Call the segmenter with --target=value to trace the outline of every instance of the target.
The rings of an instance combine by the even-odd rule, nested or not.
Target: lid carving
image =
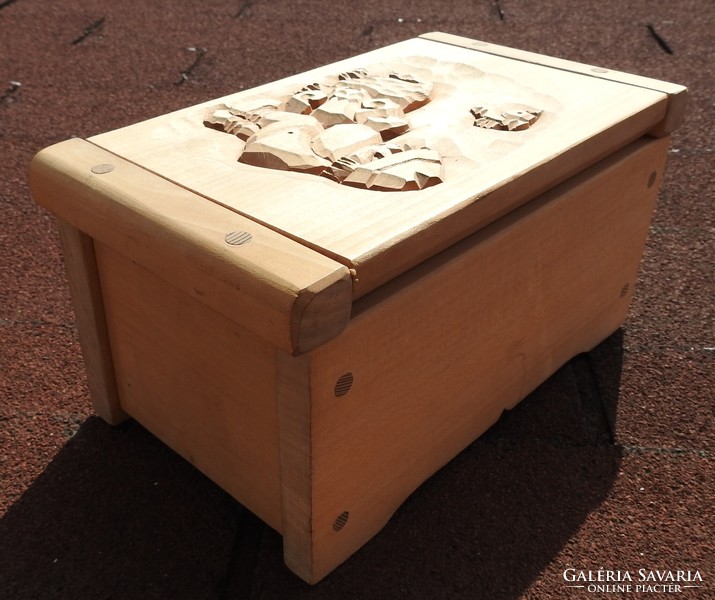
[[[411,132],[410,114],[430,103],[438,78],[435,82],[423,73],[419,76],[387,70],[357,68],[275,97],[259,97],[243,98],[213,107],[203,121],[206,126],[234,135],[245,142],[237,161],[266,168],[308,173],[321,176],[343,185],[377,191],[400,191],[424,189],[442,183],[445,177],[444,160],[438,149],[421,139],[405,136]],[[478,105],[470,110],[474,126],[499,131],[519,131],[532,127],[543,110],[514,102],[497,106]]]

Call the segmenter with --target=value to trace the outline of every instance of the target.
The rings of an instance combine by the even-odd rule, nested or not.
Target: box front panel
[[[438,256],[358,303],[345,333],[311,353],[312,425],[312,520],[317,570],[334,568],[337,557],[350,554],[378,531],[401,502],[420,484],[494,423],[505,409],[511,408],[571,357],[594,346],[618,328],[625,317],[636,277],[666,152],[668,140],[641,141]]]
[[[129,414],[275,529],[281,531],[280,482],[275,396],[276,351],[274,346],[230,321],[104,244],[96,243],[97,260],[121,407]]]

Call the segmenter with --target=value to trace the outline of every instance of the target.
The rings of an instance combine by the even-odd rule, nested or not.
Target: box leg
[[[60,238],[78,330],[80,344],[85,364],[90,395],[93,407],[97,414],[110,424],[117,425],[128,417],[120,407],[107,329],[93,242],[92,238],[63,221],[58,220]]]
[[[320,486],[318,482],[326,473],[316,473],[315,437],[320,435],[320,409],[312,388],[309,355],[294,357],[279,350],[278,362],[278,409],[281,467],[281,485],[283,518],[282,531],[285,564],[296,574],[310,584],[315,584],[343,562],[383,527],[393,512],[389,509],[379,523],[362,523],[359,528],[345,528],[350,514],[342,508],[333,508],[339,504],[339,481],[335,488]]]
[[[313,571],[312,506],[311,399],[310,395],[309,362],[307,356],[294,357],[278,349],[277,372],[277,405],[279,429],[282,511],[282,532],[285,564],[296,574],[309,583],[317,581]]]

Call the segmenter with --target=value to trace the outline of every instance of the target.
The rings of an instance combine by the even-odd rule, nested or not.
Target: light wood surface
[[[220,104],[213,108],[204,119],[204,125],[246,141],[238,157],[239,162],[269,169],[307,173],[327,177],[337,183],[374,191],[401,191],[421,189],[442,182],[442,163],[438,151],[423,147],[413,148],[409,144],[383,143],[410,131],[410,124],[405,113],[418,109],[431,101],[432,81],[421,81],[412,75],[388,74],[372,75],[362,68],[311,84],[296,93],[268,101],[257,99],[235,100],[230,105]],[[520,122],[519,117],[511,116],[510,123]]]
[[[287,417],[281,424],[281,442],[305,447],[310,438],[311,456],[291,457],[291,507],[300,506],[300,527],[284,530],[286,548],[290,548],[292,569],[298,547],[298,574],[314,583],[377,533],[411,492],[570,358],[593,347],[620,326],[626,314],[664,164],[668,139],[641,141],[481,231],[359,301],[346,331],[293,364],[289,386],[297,402],[282,402]],[[352,386],[336,397],[336,382],[350,372]]]
[[[31,164],[30,183],[35,200],[78,229],[116,249],[208,306],[291,353],[301,353],[341,331],[349,318],[352,294],[351,274],[346,267],[283,236],[82,140],[74,139],[41,151]],[[246,232],[248,242],[237,246],[227,242],[227,234]]]
[[[97,243],[96,248],[110,339],[112,344],[119,396],[124,410],[277,531],[282,531],[280,473],[276,403],[276,347],[195,299],[103,243]]]
[[[592,65],[588,65],[555,57],[548,56],[478,40],[441,32],[430,32],[420,36],[420,38],[452,45],[507,58],[550,67],[588,76],[663,92],[668,95],[668,108],[664,119],[648,132],[652,136],[662,137],[671,133],[682,123],[688,101],[688,91],[686,87],[681,85]]]
[[[312,392],[310,383],[309,364],[306,356],[293,357],[279,350],[277,354],[277,409],[279,429],[281,484],[281,499],[283,522],[282,528],[284,561],[292,571],[309,583],[316,582],[314,560],[312,505],[312,465],[313,461],[312,442]]]
[[[366,293],[562,181],[671,119],[676,86],[649,89],[624,77],[609,78],[584,73],[428,39],[413,39],[324,67],[91,138],[91,141],[330,257],[356,272],[355,298]],[[432,180],[426,189],[392,192],[353,188],[314,174],[279,170],[239,162],[248,140],[203,125],[207,115],[223,106],[252,111],[268,106],[275,112],[295,96],[339,78],[340,74],[363,69],[369,76],[387,76],[394,71],[411,74],[420,82],[429,82],[428,100],[405,114],[410,130],[389,141],[437,152],[442,169],[441,181]],[[528,129],[504,130],[476,128],[471,110],[478,106],[493,110],[512,105],[525,105],[541,113]],[[388,189],[401,189],[393,179]],[[316,105],[313,115],[327,105]],[[307,148],[308,134],[301,148]]]
[[[58,225],[64,260],[86,372],[90,397],[95,412],[111,425],[119,424],[128,417],[120,406],[117,390],[111,349],[108,336],[103,299],[97,269],[93,240],[64,221],[59,220]]]

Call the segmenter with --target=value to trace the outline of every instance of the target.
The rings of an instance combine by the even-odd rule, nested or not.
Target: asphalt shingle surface
[[[715,437],[715,277],[714,230],[715,6],[702,0],[669,2],[472,1],[431,2],[223,1],[78,1],[0,0],[0,598],[7,599],[343,599],[516,599],[625,597],[565,587],[563,569],[698,569],[704,582],[681,595],[688,598],[715,598],[714,455]],[[281,538],[135,422],[112,428],[92,416],[54,219],[30,200],[26,166],[37,150],[72,136],[87,137],[428,32],[437,30],[688,85],[692,94],[687,117],[675,135],[634,298],[626,325],[586,356],[577,356],[411,496],[381,533],[316,587],[306,585],[283,567]],[[649,23],[672,51],[668,54],[648,28]]]

